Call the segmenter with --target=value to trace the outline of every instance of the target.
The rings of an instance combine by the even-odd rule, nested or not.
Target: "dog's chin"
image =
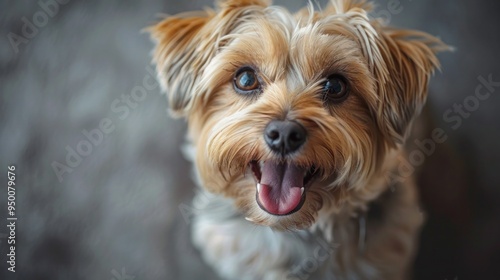
[[[313,166],[301,166],[291,161],[281,160],[283,161],[268,160],[266,161],[250,161],[249,166],[255,180],[256,190],[256,194],[255,199],[258,206],[264,211],[273,216],[285,216],[290,215],[300,210],[304,204],[306,198],[307,190],[316,178],[319,170]]]

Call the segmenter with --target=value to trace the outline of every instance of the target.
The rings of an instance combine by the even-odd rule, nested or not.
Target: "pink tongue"
[[[262,169],[261,183],[261,189],[258,195],[261,207],[271,214],[278,215],[285,215],[291,212],[300,204],[302,196],[301,190],[303,184],[305,169],[299,167],[292,163],[278,163],[270,161],[266,161]]]

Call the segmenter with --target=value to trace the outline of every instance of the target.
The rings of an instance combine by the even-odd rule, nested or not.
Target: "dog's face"
[[[236,205],[250,221],[280,229],[306,228],[314,222],[319,211],[340,209],[346,202],[373,198],[381,188],[373,186],[393,151],[400,148],[413,118],[419,111],[425,100],[429,75],[438,64],[434,52],[445,46],[438,40],[420,32],[390,29],[368,20],[367,13],[368,5],[351,1],[334,1],[324,11],[316,12],[310,7],[293,15],[281,8],[268,6],[265,0],[229,0],[220,2],[218,10],[171,16],[150,29],[157,44],[154,57],[161,82],[167,93],[172,112],[188,119],[190,137],[196,149],[196,168],[203,184],[208,190],[234,199]]]

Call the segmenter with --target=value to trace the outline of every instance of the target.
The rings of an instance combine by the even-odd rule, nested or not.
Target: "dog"
[[[265,0],[220,0],[215,8],[169,16],[148,29],[154,42],[153,61],[173,115],[188,120],[188,155],[195,165],[195,177],[200,188],[192,203],[196,213],[191,224],[192,241],[203,257],[222,278],[229,279],[406,279],[411,277],[411,266],[417,247],[417,237],[424,218],[420,210],[414,174],[402,174],[401,162],[407,157],[405,146],[413,124],[425,104],[429,79],[440,64],[435,53],[449,49],[441,40],[423,32],[388,27],[381,20],[368,17],[372,7],[370,2],[350,0],[331,0],[327,7],[317,9],[312,3],[294,14]]]

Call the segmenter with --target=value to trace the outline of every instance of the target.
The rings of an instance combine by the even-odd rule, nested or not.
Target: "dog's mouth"
[[[280,216],[289,215],[299,210],[302,206],[305,200],[307,186],[308,188],[318,173],[314,166],[308,167],[303,167],[289,161],[278,162],[274,161],[267,161],[263,162],[251,161],[250,167],[257,182],[256,200],[260,208],[270,214]]]

